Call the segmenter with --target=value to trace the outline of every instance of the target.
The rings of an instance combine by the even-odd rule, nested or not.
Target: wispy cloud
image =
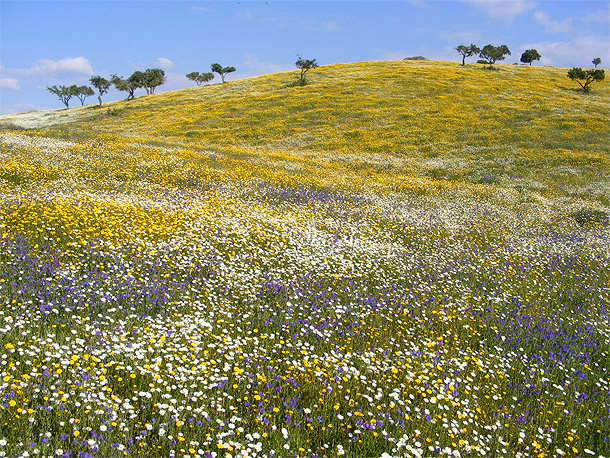
[[[20,87],[16,78],[0,78],[0,88],[4,88],[9,89],[15,91],[20,91]]]
[[[567,18],[560,21],[552,20],[549,14],[543,11],[534,11],[534,18],[537,23],[545,27],[546,31],[554,34],[559,33],[570,33],[575,31],[571,18]]]
[[[174,63],[170,60],[166,58],[161,57],[156,60],[156,63],[162,68],[168,70],[169,70],[175,67]]]
[[[541,65],[552,65],[560,67],[592,67],[591,61],[592,57],[601,57],[603,62],[610,62],[610,49],[608,45],[610,41],[610,37],[605,37],[583,36],[570,41],[550,42],[549,41],[525,44],[519,48],[521,52],[532,48],[538,50],[542,57],[540,61]],[[586,57],[583,54],[583,50],[587,50]]]
[[[83,56],[74,58],[67,58],[56,61],[49,59],[43,59],[39,60],[28,68],[3,68],[7,73],[28,78],[43,77],[57,77],[73,75],[91,76],[94,72],[90,62]]]
[[[534,2],[523,0],[463,0],[465,1],[486,14],[491,18],[509,23],[517,16],[532,10],[535,6]]]
[[[598,24],[602,25],[610,23],[610,16],[607,11],[599,10],[600,11],[593,12],[579,18],[579,19],[587,24]]]

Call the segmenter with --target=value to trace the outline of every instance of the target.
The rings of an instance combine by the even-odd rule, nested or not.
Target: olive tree
[[[527,63],[531,66],[533,61],[536,60],[540,60],[541,56],[536,49],[527,49],[521,56],[520,61],[523,63]]]
[[[155,89],[166,82],[166,78],[164,70],[160,69],[147,69],[143,74],[143,86],[147,92],[147,94],[154,94]]]
[[[295,63],[296,67],[301,70],[300,75],[298,82],[303,87],[306,83],[305,74],[311,69],[317,68],[318,66],[316,59],[310,60],[303,59],[297,54],[298,59]]]
[[[481,51],[476,45],[472,44],[470,46],[462,45],[460,45],[455,48],[462,56],[462,66],[466,65],[465,64],[465,58],[470,57],[481,52],[479,51]]]
[[[135,73],[126,79],[115,74],[111,75],[111,82],[115,87],[118,91],[124,91],[128,93],[127,100],[131,100],[136,97],[134,94],[136,89],[138,89],[142,87],[141,77],[140,79]],[[136,73],[142,73],[141,71]]]
[[[78,98],[81,102],[81,106],[84,106],[84,102],[87,97],[94,95],[94,91],[88,86],[82,85],[84,86],[79,86],[73,85],[70,87],[74,96]]]
[[[229,73],[234,72],[236,71],[235,67],[223,67],[219,64],[214,62],[211,66],[211,68],[212,72],[217,73],[221,76],[222,82],[225,83],[225,75]]]
[[[90,78],[91,84],[98,90],[98,94],[99,106],[102,107],[102,96],[107,93],[111,85],[111,82],[102,77],[98,75],[96,75]]]
[[[589,85],[595,81],[603,81],[605,78],[605,71],[601,69],[597,69],[583,70],[580,68],[572,68],[567,75],[570,79],[577,82],[581,87],[585,93],[589,93],[590,91]]]
[[[186,75],[186,76],[189,80],[193,81],[199,86],[203,83],[209,82],[210,81],[214,78],[214,74],[209,72],[207,73],[192,72]]]
[[[496,46],[489,44],[481,48],[479,55],[486,65],[487,63],[492,70],[494,64],[498,61],[504,60],[506,55],[512,55],[509,49],[506,45]]]
[[[59,86],[53,85],[55,86],[47,87],[47,90],[58,97],[61,102],[69,109],[69,101],[74,94],[72,86],[68,87],[63,85]]]

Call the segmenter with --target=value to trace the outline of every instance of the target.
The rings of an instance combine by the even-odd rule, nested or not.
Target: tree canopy
[[[164,70],[156,68],[154,69],[148,69],[144,71],[143,86],[147,90],[147,94],[154,94],[155,89],[166,82],[166,78]]]
[[[489,44],[480,49],[479,57],[487,63],[492,70],[494,64],[498,61],[504,60],[506,55],[512,55],[509,49],[506,45],[496,46]]]
[[[580,68],[573,68],[568,72],[567,76],[574,81],[578,82],[581,87],[585,93],[590,93],[589,85],[595,81],[603,81],[605,78],[605,71],[601,69],[597,69],[583,70]]]
[[[235,67],[223,67],[219,64],[214,62],[211,66],[211,68],[212,72],[217,73],[220,75],[223,83],[225,82],[225,75],[229,73],[234,72],[236,71]]]
[[[135,73],[126,79],[115,74],[111,75],[111,82],[115,87],[118,91],[124,91],[128,93],[127,100],[132,100],[135,96],[135,90],[141,88],[142,84],[138,78],[134,77]],[[142,73],[141,71],[137,73]]]
[[[523,63],[529,63],[531,67],[531,65],[534,60],[540,60],[541,56],[536,49],[527,49],[521,56],[520,61]]]
[[[189,80],[193,81],[199,86],[203,83],[211,81],[214,77],[214,74],[210,72],[206,73],[192,72],[186,75],[186,76]]]
[[[69,101],[74,94],[73,93],[72,87],[68,87],[63,85],[59,86],[54,85],[54,86],[47,87],[47,91],[48,91],[57,96],[62,103],[69,109]]]
[[[601,58],[597,57],[592,60],[593,65],[594,63],[594,65],[596,69],[598,65],[601,64],[602,61]]]
[[[78,98],[81,102],[81,106],[84,106],[84,102],[87,97],[94,95],[94,91],[90,87],[85,85],[81,86],[72,85],[70,88],[74,96]]]
[[[462,66],[466,65],[465,64],[465,59],[466,57],[470,57],[474,55],[479,53],[481,51],[476,45],[472,44],[470,46],[462,45],[460,45],[455,48],[462,56]]]
[[[107,93],[111,85],[111,82],[102,77],[98,75],[94,75],[90,79],[91,84],[98,90],[98,94],[99,106],[102,107],[102,96]]]
[[[301,59],[300,55],[297,55],[298,59],[295,64],[297,68],[301,70],[299,81],[300,84],[303,85],[305,84],[305,76],[306,72],[313,68],[317,68],[318,66],[316,59],[310,60]]]

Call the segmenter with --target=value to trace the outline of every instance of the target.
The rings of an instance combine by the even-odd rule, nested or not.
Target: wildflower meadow
[[[610,86],[604,81],[585,96],[558,68],[499,65],[496,71],[444,62],[408,61],[330,65],[310,71],[307,87],[293,85],[295,71],[142,97],[127,101],[0,118],[0,456],[11,457],[416,457],[610,457],[610,228],[605,218],[573,218],[580,209],[602,217],[610,212]]]

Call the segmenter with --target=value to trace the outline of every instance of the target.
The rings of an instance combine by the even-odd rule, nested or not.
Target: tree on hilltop
[[[462,56],[462,66],[465,66],[465,58],[473,56],[473,55],[477,54],[481,51],[476,45],[472,44],[470,46],[462,45],[460,45],[455,48]]]
[[[479,55],[484,62],[484,63],[489,65],[489,69],[493,69],[493,65],[498,61],[504,60],[506,55],[512,55],[509,49],[506,45],[496,46],[498,47],[488,44],[481,49]]]
[[[540,60],[541,56],[536,49],[527,49],[522,55],[520,59],[521,63],[527,63],[531,66],[533,61],[536,60]]]
[[[301,70],[300,77],[298,81],[300,86],[304,86],[306,83],[305,75],[308,70],[313,69],[318,67],[316,59],[310,60],[301,59],[300,55],[297,55],[298,59],[295,64],[297,68]]]
[[[115,74],[111,74],[111,82],[115,87],[118,91],[124,91],[128,93],[127,100],[131,100],[136,97],[134,94],[136,90],[142,87],[142,79],[135,73],[144,74],[141,72],[136,72],[126,79]]]
[[[212,72],[217,73],[221,76],[222,82],[223,83],[225,83],[225,75],[229,73],[234,72],[236,71],[235,67],[223,67],[219,64],[214,62],[211,66],[211,68]]]
[[[584,71],[580,68],[573,68],[568,72],[567,76],[574,81],[578,82],[578,83],[582,88],[585,93],[589,93],[590,91],[589,85],[595,81],[603,81],[605,78],[605,71],[601,69],[592,69]]]
[[[73,85],[70,87],[74,96],[78,98],[81,102],[81,106],[84,106],[84,102],[87,97],[94,95],[94,91],[88,86],[84,86],[86,85],[80,86]]]
[[[186,75],[186,76],[189,80],[193,81],[199,86],[203,83],[209,82],[210,81],[214,78],[214,74],[209,72],[207,73],[192,72]]]
[[[91,84],[98,90],[98,94],[99,106],[101,109],[102,105],[102,96],[107,93],[111,85],[111,82],[102,77],[98,75],[96,75],[90,78]]]
[[[73,93],[72,87],[65,86],[63,85],[59,86],[53,85],[55,86],[47,87],[47,90],[58,97],[61,102],[69,109],[69,101],[74,94]]]
[[[149,95],[154,93],[155,89],[166,82],[166,78],[164,70],[160,69],[147,69],[143,74],[143,86]]]
[[[597,57],[592,60],[593,65],[594,63],[595,68],[595,70],[600,63],[601,65],[601,58]]]

